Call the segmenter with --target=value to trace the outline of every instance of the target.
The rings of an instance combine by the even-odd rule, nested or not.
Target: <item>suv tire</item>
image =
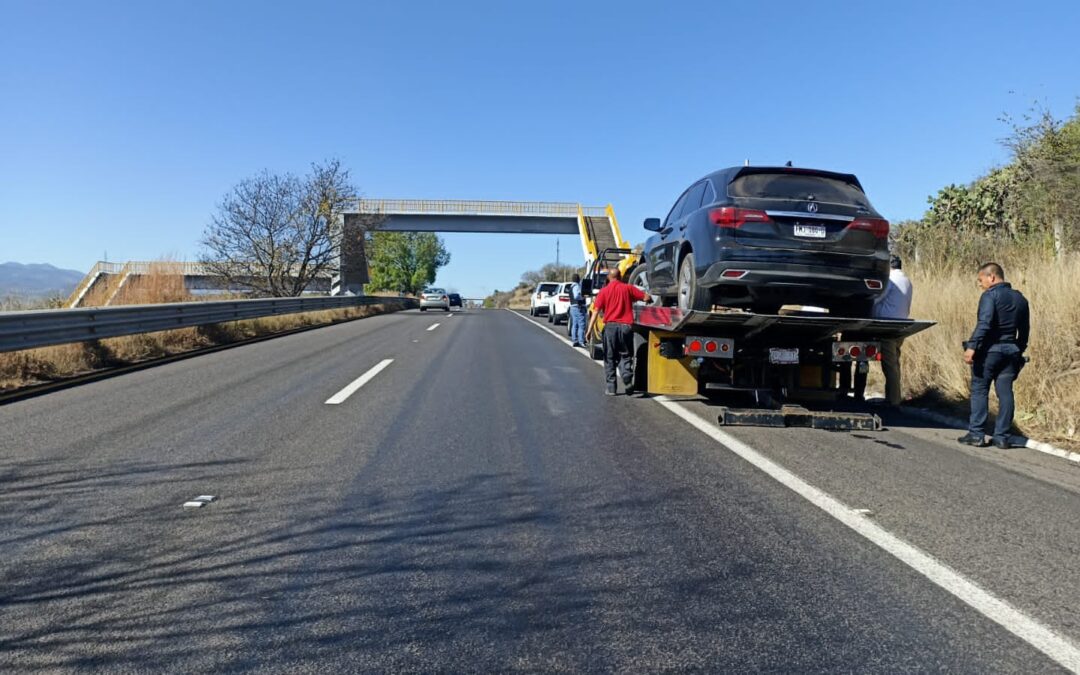
[[[679,267],[677,303],[678,308],[685,310],[709,311],[711,307],[711,299],[708,291],[700,288],[697,282],[693,252],[688,252],[684,257]]]

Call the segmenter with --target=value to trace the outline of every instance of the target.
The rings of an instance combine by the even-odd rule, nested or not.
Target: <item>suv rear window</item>
[[[558,288],[558,284],[552,283],[541,283],[537,288],[537,293],[545,293],[552,294],[557,292]]]
[[[792,173],[752,173],[737,178],[728,185],[728,192],[731,197],[741,198],[798,201],[814,201],[858,206],[869,209],[870,205],[866,196],[857,186],[831,177]]]

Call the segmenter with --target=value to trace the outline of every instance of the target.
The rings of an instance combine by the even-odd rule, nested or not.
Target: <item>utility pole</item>
[[[556,269],[559,270],[560,268],[560,239],[558,236],[556,239]],[[565,279],[562,280],[565,281]]]

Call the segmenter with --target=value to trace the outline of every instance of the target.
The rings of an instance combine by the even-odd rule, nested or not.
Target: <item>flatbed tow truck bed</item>
[[[640,305],[635,306],[635,389],[653,394],[676,396],[706,396],[728,402],[737,397],[752,399],[752,407],[718,407],[718,422],[723,425],[796,426],[838,430],[881,430],[881,418],[867,411],[850,396],[853,371],[866,372],[870,361],[880,359],[882,341],[903,339],[935,325],[928,321],[832,317],[824,314],[797,313],[768,315],[735,310],[695,311]]]

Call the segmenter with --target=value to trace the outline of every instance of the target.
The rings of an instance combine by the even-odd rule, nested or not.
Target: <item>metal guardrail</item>
[[[602,216],[606,213],[604,207],[583,207],[575,203],[455,200],[382,199],[359,199],[355,206],[355,212],[368,214],[407,215],[466,215],[491,216],[577,217],[579,208],[588,216]]]
[[[278,315],[378,304],[401,304],[404,309],[418,306],[416,299],[372,296],[336,296],[329,297],[281,298],[120,306],[114,307],[0,312],[0,352],[10,351],[181,328]]]

